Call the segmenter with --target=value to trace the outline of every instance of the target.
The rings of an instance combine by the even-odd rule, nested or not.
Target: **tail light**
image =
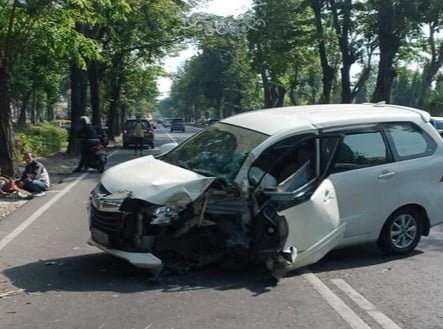
[[[99,144],[95,146],[95,150],[98,151],[100,151],[104,149],[104,146],[100,144]]]

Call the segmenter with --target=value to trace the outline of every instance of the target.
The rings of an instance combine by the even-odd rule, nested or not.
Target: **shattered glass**
[[[215,177],[229,180],[233,180],[249,153],[258,145],[265,140],[268,136],[257,132],[242,128],[221,123],[217,123],[209,127],[180,145],[161,159],[164,161],[195,172],[205,176]]]

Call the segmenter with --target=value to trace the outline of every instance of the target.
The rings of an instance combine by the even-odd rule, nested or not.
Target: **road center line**
[[[366,299],[360,294],[351,287],[347,282],[342,279],[332,279],[331,281],[352,300],[360,307],[370,315],[379,325],[385,329],[402,329],[388,317],[383,313],[376,308],[373,304]]]
[[[307,270],[302,274],[303,278],[310,283],[313,287],[326,301],[353,329],[372,329],[351,309],[331,290],[314,274]]]

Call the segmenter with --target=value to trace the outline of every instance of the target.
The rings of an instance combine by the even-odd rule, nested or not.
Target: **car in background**
[[[172,118],[164,118],[162,121],[163,126],[166,128],[170,127]]]
[[[431,121],[430,121],[432,124],[443,138],[443,117],[431,117]]]
[[[185,129],[184,120],[180,118],[175,118],[171,120],[170,131],[170,132],[177,131],[185,132]]]
[[[213,124],[219,121],[218,119],[209,119],[206,121],[206,125],[208,126]]]
[[[127,148],[131,145],[135,145],[134,128],[136,119],[129,119],[125,122],[122,134],[122,138],[123,148]],[[154,129],[149,120],[145,119],[141,119],[143,126],[144,137],[143,140],[143,145],[147,145],[149,147],[154,148]]]
[[[71,120],[63,119],[58,119],[51,122],[54,126],[61,128],[66,129],[68,133],[69,134],[71,126]]]

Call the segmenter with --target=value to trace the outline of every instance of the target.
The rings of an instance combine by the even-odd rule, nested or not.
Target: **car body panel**
[[[129,161],[110,168],[103,174],[101,181],[104,187],[110,192],[130,191],[132,197],[160,205],[179,204],[185,205],[190,202],[193,201],[203,193],[215,178],[203,176],[188,170],[158,160],[151,155]],[[160,171],[163,175],[159,175]]]

